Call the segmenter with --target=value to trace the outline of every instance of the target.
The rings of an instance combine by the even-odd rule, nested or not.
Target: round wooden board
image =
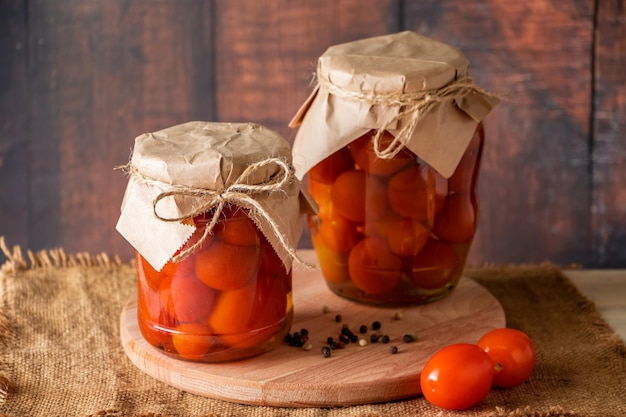
[[[443,300],[411,308],[387,309],[360,305],[341,298],[329,291],[317,268],[311,271],[295,270],[293,276],[294,302],[294,321],[292,331],[308,328],[314,348],[310,351],[284,345],[255,358],[229,363],[205,364],[182,361],[165,356],[143,339],[138,327],[136,299],[131,299],[123,310],[120,320],[121,339],[124,350],[134,365],[147,374],[169,385],[199,395],[244,404],[295,407],[324,407],[384,402],[420,395],[419,376],[424,364],[433,353],[448,344],[460,342],[475,343],[486,331],[505,326],[505,316],[501,305],[486,289],[467,277],[463,277],[454,292]],[[380,342],[362,347],[357,344],[348,344],[344,349],[332,351],[331,358],[324,358],[320,351],[328,336],[337,337],[344,322],[356,331],[361,324],[369,325],[374,321],[381,321],[381,331],[392,339],[387,345]],[[405,344],[401,338],[408,333],[415,333],[419,339],[415,342]],[[315,254],[304,253],[306,260],[315,261]],[[394,314],[399,311],[403,312],[401,320],[393,320]],[[398,354],[390,354],[391,345],[398,347]],[[335,314],[342,314],[342,324],[335,321]],[[324,313],[322,306],[327,306],[331,312]]]

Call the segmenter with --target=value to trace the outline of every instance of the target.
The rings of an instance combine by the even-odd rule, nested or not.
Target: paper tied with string
[[[452,175],[471,139],[478,124],[499,102],[496,96],[476,86],[468,75],[469,63],[466,57],[456,48],[409,31],[360,40],[330,47],[318,60],[315,89],[291,121],[290,127],[299,127],[292,150],[296,176],[301,179],[311,167],[372,129],[376,131],[374,146],[377,156],[390,159],[405,146],[447,179]],[[385,129],[396,138],[389,144],[376,143]]]
[[[277,133],[260,125],[249,123],[217,123],[193,121],[136,137],[131,161],[123,168],[130,174],[116,229],[155,269],[160,270],[170,260],[176,260],[185,254],[179,251],[195,231],[195,226],[187,220],[196,215],[213,210],[216,222],[223,207],[234,204],[249,210],[249,215],[270,243],[289,271],[297,257],[295,251],[304,226],[304,212],[315,211],[315,205],[293,173],[289,143]]]

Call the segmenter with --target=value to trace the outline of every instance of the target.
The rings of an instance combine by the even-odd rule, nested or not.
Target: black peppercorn
[[[409,334],[405,334],[403,337],[403,341],[406,343],[410,343],[414,341],[415,341],[415,339],[413,335]]]

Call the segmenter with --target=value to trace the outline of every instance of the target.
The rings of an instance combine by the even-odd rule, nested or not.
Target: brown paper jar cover
[[[290,126],[299,128],[295,138],[292,152],[297,177],[302,178],[311,167],[372,129],[385,129],[393,135],[408,124],[414,113],[402,114],[413,103],[428,100],[427,96],[438,99],[437,104],[417,115],[419,121],[408,137],[403,139],[403,144],[447,179],[451,176],[465,151],[479,123],[499,101],[497,97],[474,86],[469,77],[469,61],[458,49],[410,31],[364,39],[329,47],[318,60],[317,69],[318,82],[314,90],[291,121]],[[437,94],[443,87],[453,87],[448,91]]]
[[[478,210],[476,186],[484,140],[484,131],[481,120],[498,101],[496,96],[475,86],[469,77],[467,59],[455,48],[410,32],[403,32],[330,47],[319,59],[317,71],[318,85],[290,125],[299,127],[293,147],[294,163],[298,177],[308,176],[309,191],[320,207],[318,214],[309,218],[312,241],[317,253],[322,273],[329,288],[340,296],[363,303],[386,306],[412,305],[432,301],[447,296],[457,286],[476,229]]]
[[[303,213],[313,209],[314,204],[293,172],[289,143],[276,132],[254,123],[225,123],[192,121],[154,132],[146,133],[137,137],[128,169],[130,174],[116,229],[156,270],[160,270],[191,237],[196,228],[183,220],[205,205],[207,210],[221,199],[250,210],[252,219],[274,248],[288,271],[292,267],[293,255],[303,228]],[[281,179],[286,180],[277,189],[275,182]],[[249,174],[240,179],[245,170]]]

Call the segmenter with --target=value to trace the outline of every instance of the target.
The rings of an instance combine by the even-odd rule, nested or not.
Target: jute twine
[[[130,163],[120,168],[122,169],[141,183],[156,186],[163,190],[153,201],[153,215],[158,219],[165,222],[180,222],[193,217],[213,210],[210,222],[206,226],[203,234],[197,242],[177,254],[172,258],[173,262],[181,261],[193,253],[196,248],[200,247],[211,233],[219,220],[224,208],[228,204],[234,204],[251,210],[250,216],[254,218],[262,217],[271,228],[279,243],[293,261],[308,268],[314,268],[299,258],[294,247],[290,244],[271,214],[267,212],[255,197],[255,195],[268,192],[285,192],[285,187],[295,179],[291,165],[279,158],[269,158],[249,165],[232,184],[221,190],[214,190],[178,184],[169,184],[143,175],[135,166]],[[167,217],[159,214],[158,207],[159,202],[164,199],[176,196],[196,199],[197,203],[188,211],[177,217]],[[268,165],[275,165],[279,171],[266,181],[259,184],[248,184],[249,177]]]
[[[488,97],[499,98],[497,94],[489,92],[475,85],[470,77],[462,77],[440,88],[427,90],[407,92],[396,92],[384,94],[372,92],[353,91],[337,85],[318,71],[316,75],[319,85],[323,86],[332,94],[340,97],[359,101],[373,105],[380,105],[401,108],[397,115],[377,129],[373,141],[376,156],[383,159],[392,159],[404,148],[412,136],[418,123],[423,119],[440,103],[447,102],[473,94],[481,94]],[[408,122],[398,131],[393,140],[386,144],[381,143],[382,133],[395,123],[402,121],[405,117],[409,118]]]

